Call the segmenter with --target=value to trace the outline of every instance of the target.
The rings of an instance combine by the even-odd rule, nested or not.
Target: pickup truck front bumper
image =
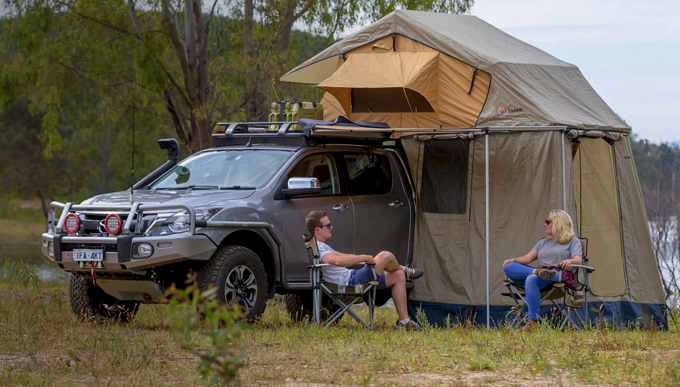
[[[104,258],[101,264],[96,266],[96,272],[126,272],[164,265],[185,260],[208,260],[217,247],[209,238],[203,235],[178,234],[157,237],[126,235],[115,237],[88,237],[59,235],[44,233],[42,237],[42,252],[49,259],[58,263],[62,269],[68,272],[90,270],[90,262],[84,262],[88,265],[84,269],[79,261],[74,261],[72,251],[76,249],[104,249]],[[132,246],[137,243],[150,243],[153,248],[153,254],[145,258],[137,258],[132,255]]]

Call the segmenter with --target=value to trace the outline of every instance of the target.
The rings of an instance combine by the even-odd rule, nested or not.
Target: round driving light
[[[121,217],[116,214],[109,214],[106,218],[104,223],[106,231],[110,234],[115,234],[119,232],[121,228],[122,222]]]
[[[54,246],[52,241],[49,241],[47,244],[47,250],[50,257],[54,257]]]
[[[138,256],[146,258],[147,257],[151,256],[153,253],[153,247],[148,243],[140,243],[137,248],[137,250]]]
[[[77,232],[80,226],[80,221],[79,217],[74,214],[68,214],[65,218],[64,224],[64,228],[67,233],[72,234]]]

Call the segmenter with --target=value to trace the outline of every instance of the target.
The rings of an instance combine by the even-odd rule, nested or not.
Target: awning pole
[[[485,193],[486,197],[485,212],[486,221],[485,224],[486,232],[485,236],[486,250],[486,296],[487,314],[486,318],[487,324],[487,331],[490,331],[490,295],[489,272],[489,198],[489,161],[488,154],[489,144],[488,140],[489,136],[488,131],[485,137]]]
[[[567,211],[566,198],[566,191],[565,162],[565,156],[564,152],[565,152],[564,148],[565,146],[564,142],[565,132],[561,130],[561,134],[562,154],[562,179],[563,201],[563,209],[566,213]]]

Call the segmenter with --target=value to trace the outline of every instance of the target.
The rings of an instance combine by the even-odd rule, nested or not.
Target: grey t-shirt
[[[352,270],[350,270],[344,267],[330,265],[328,266],[322,266],[322,272],[324,281],[340,285],[345,284],[349,282],[349,278]],[[337,254],[335,250],[328,245],[322,242],[317,241],[318,248],[320,257],[323,263],[323,258],[326,254],[330,253]]]
[[[540,240],[533,248],[538,254],[538,262],[539,266],[558,266],[561,261],[574,258],[576,256],[582,256],[582,246],[580,240],[575,237],[567,244],[561,244],[554,240],[550,240],[546,238]]]

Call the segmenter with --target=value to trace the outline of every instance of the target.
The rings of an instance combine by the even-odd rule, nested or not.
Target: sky
[[[509,34],[534,46],[566,62],[576,65],[607,104],[627,122],[639,138],[655,142],[676,142],[680,145],[680,40],[680,0],[617,0],[573,0],[569,1],[541,0],[476,0],[471,13]]]

